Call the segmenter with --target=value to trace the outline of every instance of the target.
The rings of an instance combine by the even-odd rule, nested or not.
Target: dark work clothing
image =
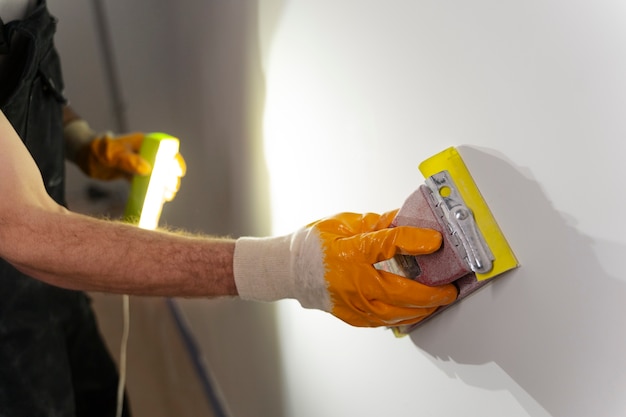
[[[88,296],[82,292],[66,290],[48,285],[22,274],[6,262],[0,259],[0,417],[40,417],[115,416],[118,375],[116,368],[100,336]],[[59,60],[52,41],[57,21],[47,11],[45,1],[41,0],[28,17],[19,21],[0,23],[0,53],[3,57],[0,72],[0,107],[24,142],[40,168],[48,192],[59,204],[64,204],[64,147],[62,133],[63,82]]]
[[[42,173],[48,193],[60,204],[64,204],[64,148],[62,138],[62,107],[64,100],[62,95],[63,85],[60,64],[52,39],[56,28],[56,19],[49,15],[44,4],[39,4],[29,17],[21,21],[8,22],[4,25],[3,36],[9,48],[4,60],[0,82],[0,107],[28,148]]]

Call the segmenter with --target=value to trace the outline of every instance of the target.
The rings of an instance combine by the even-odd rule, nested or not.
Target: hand
[[[114,137],[110,134],[97,134],[70,106],[65,106],[63,110],[64,136],[67,158],[78,165],[85,174],[92,178],[103,180],[109,180],[121,178],[131,179],[133,175],[149,175],[152,168],[150,164],[139,155],[142,143],[145,135],[139,132],[122,135]],[[171,171],[177,174],[170,188],[169,201],[173,198],[180,186],[180,178],[186,174],[186,165],[182,155],[178,154]]]
[[[92,178],[103,180],[110,180],[122,178],[130,179],[134,175],[146,175],[150,174],[152,168],[149,162],[142,158],[139,153],[144,136],[144,133],[132,133],[114,138],[109,135],[94,138],[79,149],[76,155],[76,163],[86,175]]]
[[[186,163],[181,154],[177,153],[174,159],[170,161],[170,165],[168,168],[168,172],[172,174],[169,176],[169,180],[165,187],[164,197],[165,201],[172,201],[175,197],[180,187],[181,182],[181,178],[186,175]]]
[[[282,298],[297,298],[304,307],[325,310],[351,325],[364,327],[381,326],[395,326],[416,323],[428,316],[440,306],[449,304],[456,299],[457,291],[453,285],[430,287],[391,273],[374,269],[373,264],[391,258],[397,253],[416,255],[432,253],[440,247],[442,239],[438,231],[401,226],[389,229],[396,212],[390,212],[383,215],[344,213],[312,223],[293,234],[277,238],[261,239],[244,238],[237,241],[234,266],[237,288],[242,298],[270,301]]]
[[[152,169],[149,162],[142,158],[139,154],[144,137],[144,133],[132,133],[114,138],[108,135],[93,139],[79,150],[76,157],[77,163],[82,170],[89,176],[96,179],[107,180],[122,178],[131,179],[133,175],[149,175]],[[164,195],[165,201],[173,200],[180,187],[181,179],[186,173],[186,163],[179,152],[169,165],[168,170],[171,174],[169,183],[165,185],[166,189]]]

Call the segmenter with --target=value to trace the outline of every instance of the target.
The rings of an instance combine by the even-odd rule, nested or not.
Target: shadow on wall
[[[625,365],[626,337],[622,323],[626,313],[626,286],[623,281],[609,275],[594,254],[593,246],[598,245],[617,257],[626,253],[625,245],[598,242],[580,233],[555,211],[540,185],[523,174],[523,170],[489,151],[463,147],[462,153],[474,175],[474,167],[478,167],[486,179],[476,178],[481,191],[486,183],[494,195],[501,196],[502,204],[500,225],[507,224],[506,235],[523,267],[502,277],[472,297],[410,334],[414,344],[429,355],[434,363],[450,376],[459,378],[467,384],[490,390],[509,390],[530,415],[537,415],[537,404],[554,416],[624,415],[623,389],[626,385]],[[526,392],[486,377],[475,365],[493,364],[498,366]]]

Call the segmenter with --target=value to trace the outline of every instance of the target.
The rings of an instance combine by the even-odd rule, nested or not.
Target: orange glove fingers
[[[140,152],[141,148],[145,135],[144,133],[138,132],[131,132],[133,133],[128,133],[117,137],[111,140],[117,141],[117,143],[123,143],[124,147],[128,150],[138,154]]]
[[[372,264],[389,259],[398,254],[422,255],[432,253],[440,248],[442,241],[441,233],[431,229],[424,229],[406,226],[391,228],[356,235],[336,240],[333,244],[337,246],[332,250],[341,256]]]
[[[377,298],[371,298],[372,294],[365,290],[361,292],[357,291],[353,293],[344,293],[340,295],[341,299],[337,298],[338,294],[334,292],[332,314],[352,325],[363,327],[382,326],[393,326],[403,324],[414,323],[433,313],[439,307],[439,303],[431,303],[436,305],[412,306],[403,305],[394,301],[384,300]],[[455,292],[452,298],[453,299],[457,296]],[[387,294],[383,297],[388,298]]]
[[[396,326],[414,324],[426,318],[436,311],[438,307],[432,307],[414,308],[391,306],[374,300],[371,304],[371,310],[375,316],[381,319],[384,326]]]
[[[184,177],[186,174],[187,170],[187,166],[182,154],[178,153],[176,156],[176,161],[178,165],[179,168],[179,172],[178,177]]]
[[[124,177],[129,178],[133,175],[146,175],[150,173],[151,169],[151,165],[138,155],[144,135],[140,133],[135,133],[115,139],[106,136],[95,139],[78,152],[77,163],[86,174],[93,178],[104,180],[110,180]]]
[[[319,220],[308,225],[307,227],[316,227],[322,232],[327,232],[343,236],[351,236],[355,234],[374,231],[388,228],[395,217],[398,210],[395,210],[381,215],[374,213],[358,214],[360,213],[342,213],[326,218]]]
[[[436,311],[437,307],[423,308],[412,308],[391,306],[386,304],[373,301],[366,310],[358,310],[353,306],[350,308],[342,308],[342,306],[334,306],[332,314],[352,325],[360,327],[397,326],[417,323],[430,315]]]
[[[148,162],[140,156],[136,154],[124,153],[118,153],[110,162],[110,167],[120,171],[120,174],[127,177],[134,175],[146,175],[150,174],[152,168],[149,162]]]
[[[431,313],[438,307],[452,303],[457,297],[457,288],[451,284],[435,287],[430,287],[397,275],[383,271],[374,271],[374,273],[363,277],[356,282],[329,280],[329,291],[332,295],[333,307],[333,314],[352,324],[352,317],[360,317],[359,322],[370,321],[370,325],[396,325],[401,321],[411,320]],[[377,317],[379,321],[372,321],[373,317]]]
[[[101,157],[100,161],[104,166],[121,171],[124,175],[146,175],[150,173],[151,167],[149,163],[139,155],[144,135],[143,133],[132,133],[114,139],[107,137],[95,139],[100,141],[103,149],[97,154]]]
[[[453,284],[449,284],[433,287],[425,285],[413,280],[384,271],[377,271],[381,274],[380,285],[380,289],[378,293],[366,294],[370,299],[374,299],[386,303],[410,308],[421,307],[437,307],[449,304],[456,300],[458,293],[457,289]]]

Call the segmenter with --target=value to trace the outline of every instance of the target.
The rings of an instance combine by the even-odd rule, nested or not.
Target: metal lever
[[[436,207],[440,208],[445,221],[449,225],[451,234],[459,240],[465,253],[465,258],[469,265],[472,271],[479,273],[487,273],[492,269],[494,257],[477,226],[473,213],[470,208],[466,205],[448,171],[442,171],[426,179],[426,184],[432,192],[432,195],[435,200]]]

